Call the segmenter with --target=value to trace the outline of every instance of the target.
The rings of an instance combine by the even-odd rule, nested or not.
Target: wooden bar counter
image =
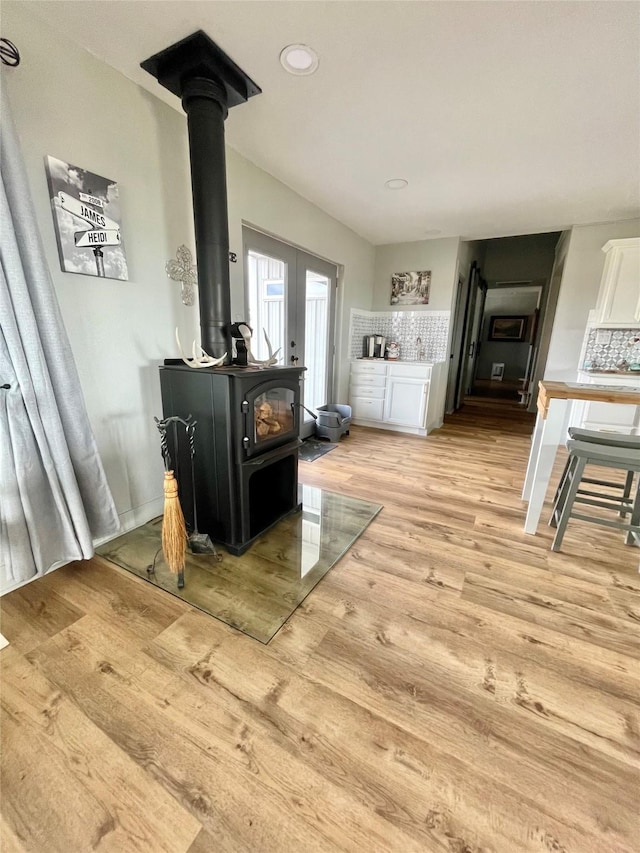
[[[620,404],[640,405],[640,388],[602,384],[571,383],[543,380],[539,384],[539,391],[537,403],[538,414],[532,440],[532,444],[522,496],[523,500],[528,502],[528,506],[524,529],[528,533],[536,533],[558,447],[567,439],[566,431],[569,426],[569,409],[571,402],[576,400]]]

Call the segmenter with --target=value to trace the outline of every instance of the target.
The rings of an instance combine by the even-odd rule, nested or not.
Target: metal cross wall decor
[[[192,306],[195,302],[195,287],[197,284],[197,269],[192,260],[192,255],[189,249],[185,245],[181,245],[177,250],[176,255],[177,260],[172,259],[167,262],[165,269],[168,277],[175,281],[181,282],[182,287],[181,294],[183,305]]]
[[[182,286],[181,297],[184,305],[190,306],[195,303],[195,287],[197,284],[197,267],[193,264],[193,260],[191,252],[184,244],[177,248],[176,256],[177,260],[172,259],[167,262],[165,268],[168,277],[175,281],[181,282]],[[237,263],[237,254],[233,252],[229,252],[229,261],[232,263]]]

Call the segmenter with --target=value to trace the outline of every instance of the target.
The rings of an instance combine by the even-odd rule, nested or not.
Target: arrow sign
[[[58,191],[58,198],[62,209],[82,219],[90,224],[95,228],[119,230],[119,224],[101,213],[91,208],[86,204],[62,191]]]
[[[74,236],[76,246],[81,248],[85,247],[94,248],[101,246],[115,246],[120,245],[121,241],[120,231],[115,229],[92,229],[90,230],[76,232]]]

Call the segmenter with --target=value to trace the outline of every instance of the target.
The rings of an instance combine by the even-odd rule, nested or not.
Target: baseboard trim
[[[164,508],[164,497],[159,497],[144,504],[121,513],[119,513],[120,524],[120,528],[117,532],[101,538],[94,541],[94,547],[98,547],[134,529],[163,514]]]

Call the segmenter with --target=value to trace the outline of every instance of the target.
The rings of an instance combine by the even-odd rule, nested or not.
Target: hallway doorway
[[[466,395],[512,400],[528,406],[532,367],[534,362],[537,327],[544,282],[529,282],[496,283],[487,287],[477,321],[477,330],[474,337],[476,346],[473,360],[470,360]]]
[[[467,244],[465,257],[470,259],[468,272],[461,268],[456,303],[453,313],[447,405],[447,414],[458,411],[473,398],[490,399],[514,404],[529,412],[535,411],[535,377],[543,374],[556,300],[550,299],[559,232],[493,239]]]

